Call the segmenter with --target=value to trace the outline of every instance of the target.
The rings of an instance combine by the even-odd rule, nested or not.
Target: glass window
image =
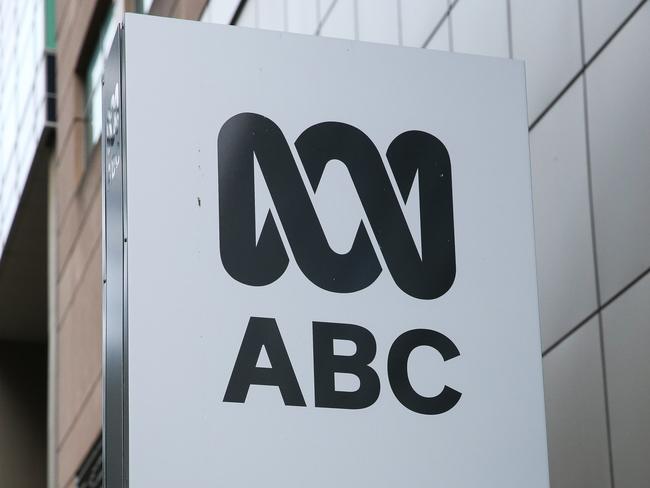
[[[108,54],[117,28],[118,22],[114,6],[112,5],[101,28],[99,37],[91,58],[86,75],[86,109],[87,131],[87,148],[90,153],[101,137],[102,119],[101,109],[102,101],[101,79],[103,75],[105,60]]]

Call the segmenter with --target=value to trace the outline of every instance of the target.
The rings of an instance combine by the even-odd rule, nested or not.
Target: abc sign
[[[218,137],[218,167],[220,250],[223,266],[233,279],[250,286],[267,286],[279,278],[288,266],[289,258],[279,233],[278,224],[282,225],[300,270],[315,285],[329,292],[352,293],[370,286],[383,270],[370,241],[369,232],[374,233],[392,278],[403,292],[417,299],[436,299],[449,290],[455,278],[455,257],[450,159],[445,146],[433,135],[419,131],[403,132],[392,141],[386,155],[400,193],[396,195],[378,150],[369,138],[357,128],[340,122],[324,122],[308,128],[298,138],[295,145],[311,187],[315,193],[327,163],[335,158],[346,165],[371,227],[360,224],[350,250],[341,255],[330,248],[286,139],[277,125],[266,117],[251,113],[241,113],[232,117],[223,125]],[[314,321],[312,326],[315,407],[359,409],[371,406],[379,397],[380,377],[370,365],[378,351],[375,338],[369,330],[358,325]],[[286,405],[307,406],[276,321],[272,318],[250,317],[223,401],[244,404],[251,384],[277,386]],[[446,385],[438,395],[429,398],[418,394],[409,382],[407,365],[410,354],[418,346],[429,346],[447,361],[461,355],[456,346],[446,335],[430,329],[413,329],[397,337],[388,354],[387,371],[391,389],[401,404],[415,412],[428,415],[444,413],[454,407],[461,398],[461,393]],[[254,161],[256,157],[281,221],[277,223],[269,211],[257,241],[255,231]],[[419,178],[422,252],[420,257],[397,198],[407,199],[417,174]],[[353,374],[360,380],[357,391],[336,391],[335,373]],[[346,340],[355,343],[356,353],[350,356],[334,355],[334,340]],[[257,367],[263,347],[268,355],[271,367]]]

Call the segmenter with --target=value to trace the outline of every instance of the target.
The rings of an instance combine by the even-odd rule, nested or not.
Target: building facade
[[[127,11],[291,32],[473,54],[522,59],[526,61],[536,243],[551,484],[555,487],[647,487],[650,477],[650,316],[650,77],[650,3],[646,0],[56,0],[14,0],[0,3],[0,345],[0,486],[46,486],[61,488],[101,486],[101,384],[101,195],[100,180],[101,84],[103,64],[119,19]],[[29,416],[19,414],[29,405]]]
[[[47,231],[47,183],[50,159],[54,145],[56,113],[54,1],[34,0],[5,0],[0,3],[0,486],[44,487],[47,477],[48,376]]]

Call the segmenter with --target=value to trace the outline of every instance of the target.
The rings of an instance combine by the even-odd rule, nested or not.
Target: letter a
[[[267,318],[251,317],[248,324],[226,391],[223,402],[244,403],[251,384],[276,386],[279,388],[285,405],[298,406],[306,406],[305,402],[275,319]],[[257,363],[263,346],[266,351],[272,367],[258,367]]]

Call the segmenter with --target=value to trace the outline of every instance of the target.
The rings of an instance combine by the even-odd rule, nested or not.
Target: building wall
[[[48,386],[47,379],[47,293],[46,276],[47,256],[46,247],[47,171],[54,134],[55,113],[54,58],[52,51],[55,47],[54,31],[51,24],[53,0],[0,0],[0,486],[42,487],[46,484]]]
[[[101,156],[98,145],[88,142],[89,108],[87,98],[88,68],[103,25],[113,6],[115,18],[120,19],[123,12],[136,10],[138,3],[133,0],[58,0],[56,7],[58,122],[55,154],[50,178],[55,229],[52,233],[55,277],[53,281],[54,290],[55,352],[55,411],[53,469],[49,486],[64,488],[76,486],[77,472],[101,435],[101,368],[102,348],[101,289],[101,184],[100,172]],[[197,20],[205,5],[205,0],[157,1],[152,5],[158,14]]]
[[[650,138],[650,94],[650,64],[646,60],[650,47],[650,6],[646,0],[489,0],[323,0],[249,0],[241,3],[231,0],[153,0],[151,14],[229,23],[235,14],[240,25],[478,54],[519,58],[527,61],[533,183],[551,476],[553,486],[638,487],[650,479],[650,467],[643,454],[650,451],[650,356],[646,352],[650,345],[650,212]],[[59,0],[57,4],[58,123],[55,159],[51,180],[54,208],[56,359],[56,472],[53,486],[74,487],[75,473],[101,433],[101,218],[99,152],[86,143],[85,69],[110,0]],[[136,9],[136,1],[116,0],[118,12]]]
[[[41,0],[3,0],[0,4],[0,101],[0,167],[0,257],[1,259],[22,194],[46,120],[46,90],[45,75],[46,67],[45,2]]]
[[[51,180],[54,208],[54,230],[55,310],[56,334],[55,339],[56,359],[54,363],[56,380],[54,478],[49,486],[66,487],[74,486],[75,473],[101,432],[101,248],[100,244],[101,228],[100,155],[97,147],[89,148],[86,143],[85,69],[88,62],[90,46],[96,42],[98,26],[109,7],[109,2],[100,0],[58,0],[56,9],[57,57],[57,85],[59,90],[57,139]]]

